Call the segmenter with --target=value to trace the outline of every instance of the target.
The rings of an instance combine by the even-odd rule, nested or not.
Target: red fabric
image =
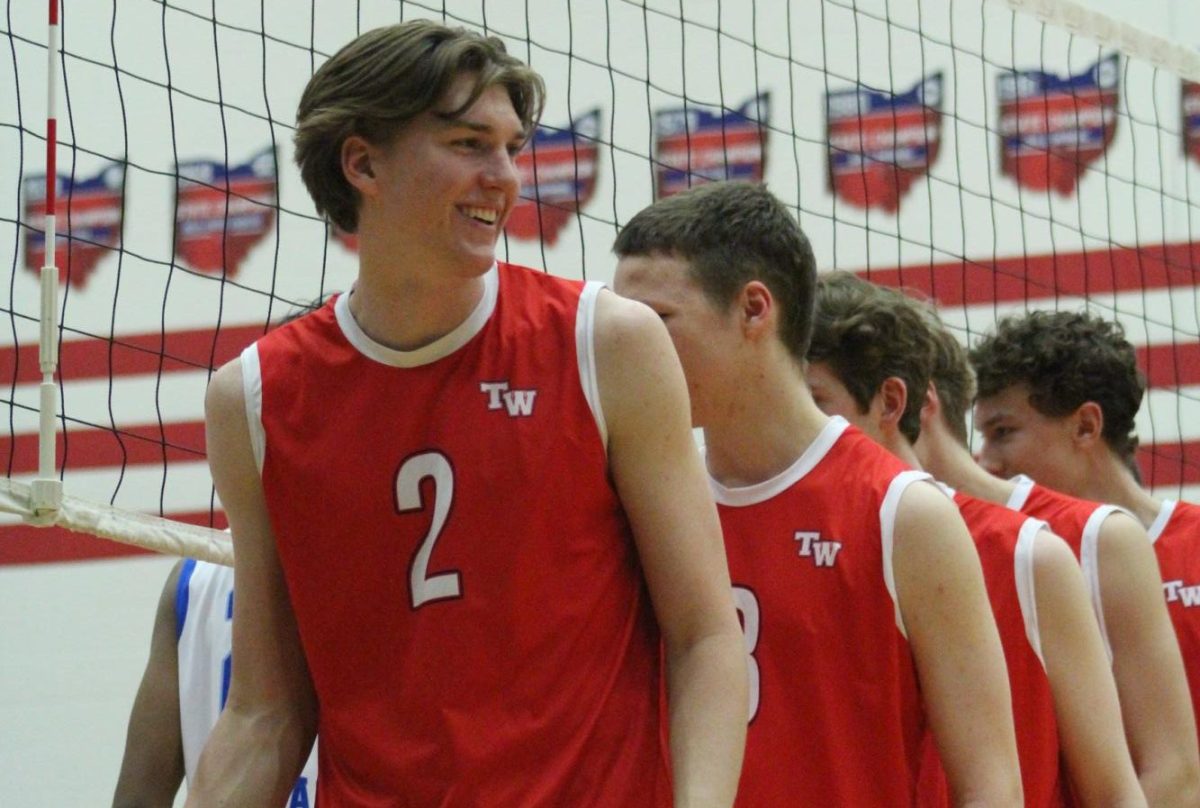
[[[1076,498],[1034,483],[1020,512],[1046,521],[1051,530],[1065,540],[1078,560],[1080,558],[1084,531],[1088,520],[1101,504],[1092,501]]]
[[[1200,505],[1180,501],[1176,503],[1173,513],[1154,545],[1163,581],[1168,610],[1177,635],[1187,675],[1193,706],[1197,713],[1197,722],[1200,726]]]
[[[892,601],[885,586],[879,512],[890,483],[905,467],[899,460],[850,426],[812,470],[768,500],[740,506],[718,504],[734,586],[752,591],[757,604],[758,638],[750,657],[759,672],[758,708],[749,728],[737,806],[912,805],[925,720],[909,645],[897,627]],[[818,566],[815,555],[803,556],[798,532],[819,532],[821,541],[836,541],[842,544],[832,565]]]
[[[320,804],[327,806],[668,806],[668,775],[658,736],[659,639],[626,519],[608,479],[604,446],[583,394],[576,355],[575,324],[581,285],[501,264],[498,305],[481,332],[454,353],[420,367],[401,369],[368,359],[347,342],[330,305],[260,339],[266,455],[263,475],[268,507],[320,707]],[[418,483],[422,507],[403,512],[398,480],[418,456],[443,458],[453,473],[453,486],[427,477]],[[413,606],[411,577],[432,530],[436,534],[424,578],[458,574],[459,595]],[[530,415],[513,417],[503,406],[492,410],[482,384],[504,380],[514,389],[537,391]],[[435,531],[434,505],[453,491],[441,531]]]
[[[1017,590],[1015,555],[1020,532],[1029,517],[995,504],[958,492],[955,501],[974,540],[979,554],[989,598],[1003,647],[1012,696],[1012,705],[1025,801],[1026,806],[1054,808],[1071,804],[1069,780],[1061,766],[1057,724],[1050,684],[1044,668],[1028,638]],[[938,754],[931,737],[926,747],[921,780],[921,804],[930,808],[949,805],[948,790]]]

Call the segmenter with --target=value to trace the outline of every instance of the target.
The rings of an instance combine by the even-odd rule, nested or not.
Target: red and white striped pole
[[[58,270],[56,266],[56,213],[57,191],[56,153],[57,141],[57,71],[59,60],[59,17],[58,0],[49,0],[49,19],[47,49],[47,109],[45,223],[45,261],[40,273],[40,325],[39,364],[43,379],[40,386],[39,419],[39,456],[38,477],[31,485],[31,505],[36,514],[57,511],[62,501],[62,485],[55,473],[55,455],[58,393],[54,378],[58,361]]]

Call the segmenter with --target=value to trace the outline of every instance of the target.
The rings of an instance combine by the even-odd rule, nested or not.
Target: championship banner
[[[1183,81],[1181,92],[1183,143],[1184,153],[1200,163],[1200,83]]]
[[[841,90],[828,93],[826,99],[829,188],[836,196],[854,206],[864,208],[876,207],[891,213],[896,213],[903,197],[917,179],[927,174],[940,149],[943,88],[943,75],[939,72],[919,81],[911,90],[896,94],[864,88]]]
[[[56,176],[56,195],[59,202],[56,221],[55,265],[60,269],[60,281],[82,289],[99,261],[115,248],[121,236],[123,217],[122,192],[125,170],[123,163],[112,162],[101,168],[96,175],[87,179],[74,181],[63,175]],[[44,219],[46,212],[46,176],[29,176],[25,181],[24,221],[27,225],[25,232],[25,268],[37,273],[46,262]]]
[[[1119,56],[1113,53],[1079,75],[1064,77],[1038,71],[1000,72],[997,85],[1000,102],[1001,172],[1014,178],[1018,185],[1037,190],[1051,189],[1063,196],[1072,196],[1079,177],[1087,167],[1104,153],[1115,134],[1119,93]]]
[[[176,253],[193,268],[214,273],[224,270],[229,277],[235,276],[249,250],[269,231],[273,223],[277,188],[275,156],[271,147],[244,164],[228,169],[224,164],[207,161],[194,161],[178,165],[178,192],[176,222]]]
[[[769,92],[749,100],[739,108],[726,113],[693,107],[657,111],[655,118],[656,158],[656,200],[681,192],[696,183],[726,179],[762,182],[764,174],[769,117]]]
[[[518,239],[531,240],[540,237],[545,244],[554,245],[568,220],[591,200],[595,189],[598,160],[598,142],[601,110],[597,108],[570,122],[566,129],[538,126],[531,140],[517,157],[517,166],[521,176],[521,194],[508,219],[505,232]]]

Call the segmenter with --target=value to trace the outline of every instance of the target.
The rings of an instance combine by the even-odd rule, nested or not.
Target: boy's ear
[[[900,421],[906,410],[908,394],[906,383],[898,377],[885,378],[874,398],[880,408],[881,425],[887,425],[898,430]]]
[[[1075,443],[1082,448],[1090,448],[1103,441],[1104,418],[1102,409],[1098,403],[1092,401],[1088,401],[1080,405],[1070,417],[1071,425],[1071,436]]]
[[[774,300],[768,287],[760,281],[754,280],[746,284],[739,295],[737,303],[744,330],[748,336],[756,337],[761,335],[773,326]]]
[[[374,189],[375,176],[373,162],[375,150],[364,138],[358,135],[351,135],[343,141],[340,154],[343,173],[349,183],[360,193],[368,193]]]

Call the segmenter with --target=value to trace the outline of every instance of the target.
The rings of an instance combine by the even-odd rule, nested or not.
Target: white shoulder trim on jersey
[[[1174,512],[1177,502],[1176,500],[1165,500],[1162,505],[1154,521],[1148,529],[1148,534],[1152,544],[1156,543],[1168,524]]]
[[[575,326],[576,346],[579,373],[584,396],[593,415],[601,437],[602,446],[607,450],[607,429],[602,407],[599,386],[596,371],[594,335],[596,301],[605,284],[597,281],[587,281],[584,286],[580,296]]]
[[[346,339],[363,355],[382,364],[402,368],[408,368],[426,365],[452,354],[462,347],[481,331],[495,310],[498,295],[499,277],[497,268],[494,264],[483,277],[484,291],[480,301],[466,319],[451,331],[429,344],[412,351],[401,351],[383,345],[370,338],[360,327],[351,313],[349,305],[353,292],[339,295],[334,305],[337,322]]]
[[[1040,632],[1037,611],[1034,565],[1035,538],[1043,530],[1049,530],[1046,522],[1033,518],[1028,518],[1023,523],[1020,529],[1014,555],[1014,573],[1019,605],[1021,610],[1027,639],[1045,670],[1045,664],[1040,639]]]
[[[1128,513],[1116,505],[1099,505],[1087,519],[1083,530],[1080,553],[1080,563],[1089,592],[1094,612],[1097,619],[1108,658],[1111,664],[1113,655],[1104,617],[1100,587],[1098,551],[1099,534],[1104,521],[1115,512]]]
[[[709,485],[716,502],[723,505],[736,507],[749,506],[771,499],[789,488],[811,472],[828,453],[850,424],[839,415],[829,419],[813,441],[793,464],[777,475],[765,481],[744,487],[726,487],[709,476]]]
[[[896,590],[893,565],[894,535],[896,518],[901,497],[911,484],[922,481],[932,481],[931,476],[926,472],[915,470],[907,470],[896,475],[890,483],[879,512],[882,546],[882,562],[885,585],[893,603],[896,625],[903,636],[907,639],[907,631],[903,621]]]
[[[258,472],[262,475],[265,453],[265,432],[262,421],[262,383],[261,368],[256,343],[252,343],[241,353],[242,384],[251,445]]]
[[[1018,511],[1022,510],[1030,494],[1035,483],[1029,476],[1019,474],[1010,479],[1016,486],[1009,499],[1006,505],[1009,509]]]

